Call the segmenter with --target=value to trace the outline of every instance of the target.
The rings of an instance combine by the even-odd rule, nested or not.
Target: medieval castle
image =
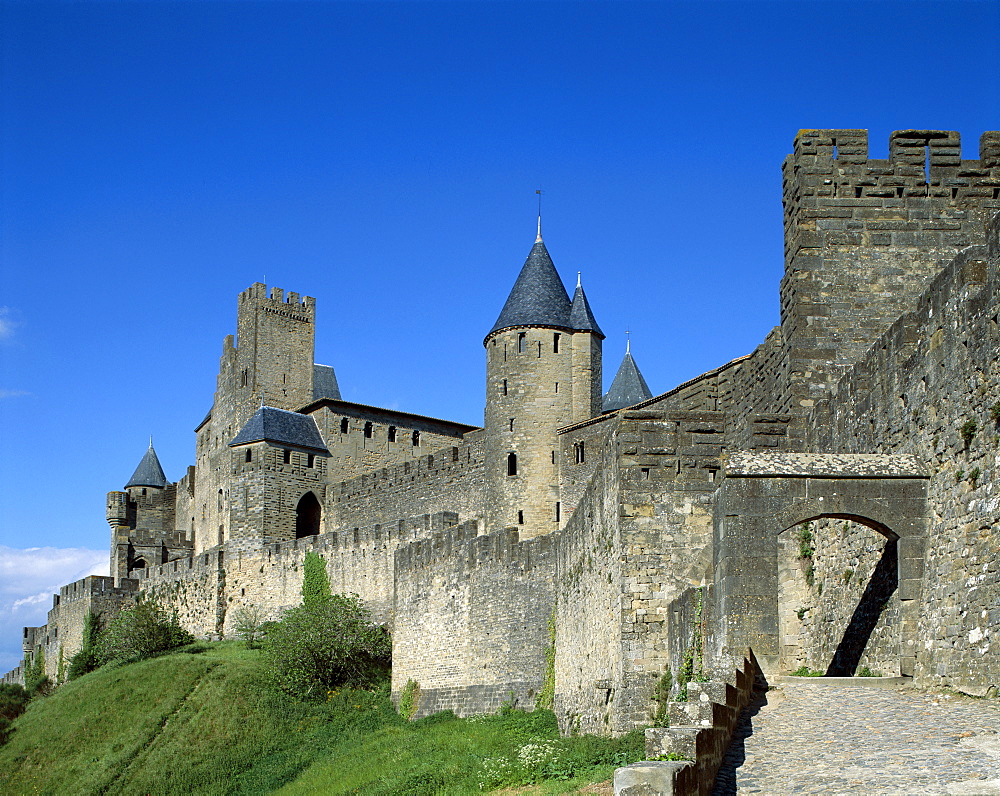
[[[664,671],[725,674],[751,649],[765,675],[807,666],[848,675],[861,668],[986,695],[1000,683],[1000,131],[982,135],[979,160],[962,160],[957,132],[908,130],[892,133],[888,160],[870,159],[864,130],[802,130],[784,164],[785,272],[780,286],[781,322],[753,352],[653,397],[628,353],[609,392],[602,396],[602,331],[580,284],[570,298],[539,234],[496,322],[486,329],[486,408],[483,428],[343,400],[332,368],[314,363],[315,299],[256,283],[238,296],[236,335],[225,338],[213,406],[197,427],[195,461],[179,481],[168,482],[151,446],[122,490],[107,494],[112,575],[82,579],[59,590],[45,626],[24,629],[25,655],[43,650],[49,672],[80,647],[84,614],[92,610],[107,614],[140,592],[155,596],[201,638],[230,636],[237,608],[258,605],[273,619],[300,600],[303,555],[313,549],[325,558],[334,591],[358,594],[393,634],[393,693],[412,679],[420,685],[419,713],[451,708],[461,715],[492,710],[510,698],[528,706],[554,677],[554,707],[564,729],[617,734],[650,721],[654,684]]]

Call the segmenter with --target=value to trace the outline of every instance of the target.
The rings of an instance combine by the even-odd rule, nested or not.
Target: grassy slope
[[[535,738],[557,738],[552,715],[547,713],[493,717],[467,721],[437,717],[408,725],[394,713],[385,695],[345,690],[321,705],[297,702],[267,687],[258,655],[234,643],[211,644],[201,653],[178,653],[122,668],[92,673],[33,703],[20,719],[8,744],[0,748],[0,794],[167,794],[282,793],[451,794],[478,792],[485,760],[502,769],[523,744]],[[575,786],[608,778],[614,764],[641,756],[641,742],[635,737],[622,741],[579,738],[555,742],[564,763],[548,768],[550,773],[574,778],[545,784],[546,792],[567,792]]]

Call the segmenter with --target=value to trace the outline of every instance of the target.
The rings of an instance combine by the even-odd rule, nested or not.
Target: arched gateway
[[[833,518],[859,522],[896,541],[898,556],[898,594],[902,608],[900,635],[900,673],[912,676],[916,644],[905,643],[916,639],[928,523],[926,498],[928,474],[915,457],[902,455],[834,454],[765,454],[737,452],[726,457],[714,514],[714,581],[720,627],[714,650],[718,660],[742,659],[743,649],[751,646],[766,675],[779,673],[778,577],[778,535],[785,530],[814,519]]]

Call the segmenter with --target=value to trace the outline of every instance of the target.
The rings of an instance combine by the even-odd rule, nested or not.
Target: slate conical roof
[[[640,402],[651,398],[652,394],[637,366],[628,348],[609,390],[603,397],[601,409],[605,412],[614,411]]]
[[[516,326],[550,326],[570,328],[570,300],[564,285],[539,234],[527,258],[499,316],[489,333]]]
[[[603,339],[605,337],[595,319],[581,284],[578,283],[572,302],[569,320],[571,327],[576,330],[591,331]]]
[[[125,487],[126,489],[132,487],[147,487],[164,488],[168,483],[151,441],[149,447]]]
[[[246,423],[235,438],[229,443],[230,447],[263,441],[280,445],[284,445],[329,453],[312,416],[262,405]]]

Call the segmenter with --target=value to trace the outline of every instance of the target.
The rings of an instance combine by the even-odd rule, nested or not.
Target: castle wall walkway
[[[1000,794],[1000,704],[995,700],[972,699],[959,694],[926,692],[910,687],[888,689],[815,683],[784,683],[762,695],[745,710],[716,780],[714,796],[737,794],[854,794],[906,796],[913,794]]]

